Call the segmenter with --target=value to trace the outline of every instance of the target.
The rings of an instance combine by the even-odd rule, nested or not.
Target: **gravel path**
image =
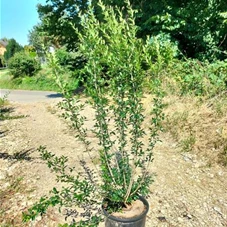
[[[0,196],[1,201],[0,208],[0,226],[6,226],[6,224],[11,224],[11,226],[29,226],[31,225],[21,223],[21,212],[26,210],[30,206],[41,196],[48,192],[55,184],[55,177],[41,160],[40,160],[36,150],[40,145],[45,145],[49,151],[53,152],[59,155],[66,155],[70,157],[71,162],[77,163],[78,157],[81,153],[81,147],[76,141],[63,120],[58,117],[55,106],[56,101],[48,102],[14,104],[14,114],[27,116],[27,117],[15,120],[7,120],[0,122],[1,126],[0,159]],[[227,226],[227,173],[226,168],[216,165],[209,167],[203,158],[189,153],[180,153],[176,144],[167,133],[161,135],[163,142],[158,144],[154,152],[154,161],[152,166],[152,170],[156,175],[154,183],[151,186],[151,193],[148,199],[150,205],[150,209],[147,219],[147,227],[165,226],[184,227],[216,227]],[[64,219],[64,216],[59,216],[55,210],[48,213],[47,217],[39,218],[33,223],[32,227],[57,226],[58,222]],[[87,115],[91,118],[92,112],[88,110]],[[15,181],[20,183],[12,188]]]

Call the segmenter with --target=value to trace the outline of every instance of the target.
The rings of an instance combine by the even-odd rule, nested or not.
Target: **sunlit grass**
[[[9,70],[7,69],[0,70],[0,88],[3,89],[14,89],[31,90],[35,90],[52,91],[56,91],[58,90],[56,84],[55,86],[54,80],[51,76],[51,72],[50,71],[47,67],[43,67],[36,75],[32,77],[28,77],[28,76],[16,78],[14,79]]]

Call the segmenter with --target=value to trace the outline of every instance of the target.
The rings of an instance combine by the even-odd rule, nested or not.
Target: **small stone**
[[[22,208],[27,207],[27,202],[25,201],[21,203],[21,206],[24,207]]]
[[[183,223],[185,221],[180,217],[177,218],[178,222]]]
[[[29,201],[28,200],[27,205],[28,207],[32,206],[34,203],[35,202]]]
[[[161,217],[157,217],[158,220],[162,222],[166,222],[167,221],[165,217],[163,216],[159,216]]]
[[[4,183],[1,189],[2,190],[3,190],[9,187],[11,185],[9,184],[11,183],[7,182],[5,183]]]
[[[5,173],[0,173],[0,180],[4,180],[6,177]]]
[[[210,178],[214,178],[214,174],[209,173],[208,175]]]
[[[218,207],[213,207],[213,208],[218,214],[222,215],[221,209]]]
[[[187,162],[191,161],[188,157],[184,156],[184,160]]]
[[[184,213],[183,216],[185,218],[190,219],[188,220],[192,219],[192,216],[190,214]]]
[[[40,216],[36,217],[36,220],[37,222],[42,220],[42,216],[38,215]]]
[[[183,159],[188,162],[190,161],[191,163],[193,160],[193,158],[191,154],[186,154],[188,153],[184,154],[183,155]]]

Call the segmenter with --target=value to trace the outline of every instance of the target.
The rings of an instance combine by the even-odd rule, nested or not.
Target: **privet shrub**
[[[77,31],[79,42],[78,48],[87,61],[83,70],[87,77],[85,85],[85,91],[89,98],[87,104],[95,111],[94,118],[94,126],[91,130],[98,142],[95,146],[94,139],[89,136],[90,130],[86,125],[87,118],[83,114],[85,109],[84,102],[77,96],[69,91],[64,79],[64,68],[60,67],[54,55],[49,55],[49,62],[55,76],[56,82],[62,90],[64,98],[60,105],[63,111],[63,117],[71,121],[71,126],[75,130],[77,139],[84,144],[84,150],[81,161],[70,167],[66,156],[59,157],[47,151],[44,146],[39,149],[42,157],[57,176],[57,180],[65,184],[62,188],[53,188],[49,197],[44,197],[23,215],[23,221],[33,220],[39,214],[44,214],[49,206],[59,205],[71,209],[74,205],[76,215],[80,215],[82,220],[70,224],[66,223],[60,226],[81,227],[97,227],[102,218],[100,210],[102,204],[108,212],[121,211],[123,206],[127,207],[141,195],[148,196],[150,185],[153,181],[153,175],[150,170],[150,166],[153,160],[153,148],[159,140],[158,133],[162,129],[161,122],[163,118],[162,109],[162,94],[160,90],[158,77],[154,79],[157,85],[154,89],[153,99],[150,116],[148,118],[144,111],[142,99],[144,95],[143,83],[146,73],[143,66],[145,65],[149,68],[152,63],[148,48],[149,43],[136,37],[137,28],[134,21],[134,12],[128,4],[126,20],[120,10],[104,6],[100,1],[99,5],[104,19],[104,23],[99,23],[92,7],[85,16],[80,18],[83,30]],[[107,87],[104,72],[109,76]],[[149,127],[143,127],[146,119],[149,123]],[[79,163],[84,171],[77,171]],[[93,162],[96,156],[99,162]]]
[[[34,57],[25,52],[18,52],[11,58],[10,59],[8,63],[8,66],[14,78],[20,77],[23,76],[33,76],[37,71],[41,69],[41,66],[38,60]]]

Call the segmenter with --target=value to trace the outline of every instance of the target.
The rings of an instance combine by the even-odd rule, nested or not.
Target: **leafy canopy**
[[[142,0],[130,0],[133,9],[136,10],[135,21],[138,27],[137,36],[145,39],[147,35],[151,36],[163,33],[170,35],[171,39],[178,42],[181,52],[188,57],[198,58],[202,59],[205,58],[211,60],[215,58],[221,59],[226,58],[227,38],[226,39],[227,23],[227,5],[225,0],[191,0],[187,1],[171,0]],[[66,45],[69,50],[77,49],[78,36],[72,36],[73,30],[71,23],[76,28],[81,29],[81,22],[78,13],[86,14],[89,3],[90,1],[94,9],[94,13],[97,17],[99,21],[103,21],[103,16],[101,12],[100,6],[98,6],[98,0],[75,0],[48,0],[46,5],[38,5],[38,11],[42,24],[42,30],[48,33],[53,42],[57,42],[61,45]],[[103,4],[108,5],[127,8],[124,1],[116,0],[104,0]],[[123,13],[127,14],[127,10],[123,10]]]
[[[17,43],[15,39],[11,38],[13,39],[10,39],[7,41],[8,43],[6,47],[6,50],[4,54],[4,58],[7,62],[12,56],[13,58],[14,54],[23,50],[23,47],[19,44]]]

